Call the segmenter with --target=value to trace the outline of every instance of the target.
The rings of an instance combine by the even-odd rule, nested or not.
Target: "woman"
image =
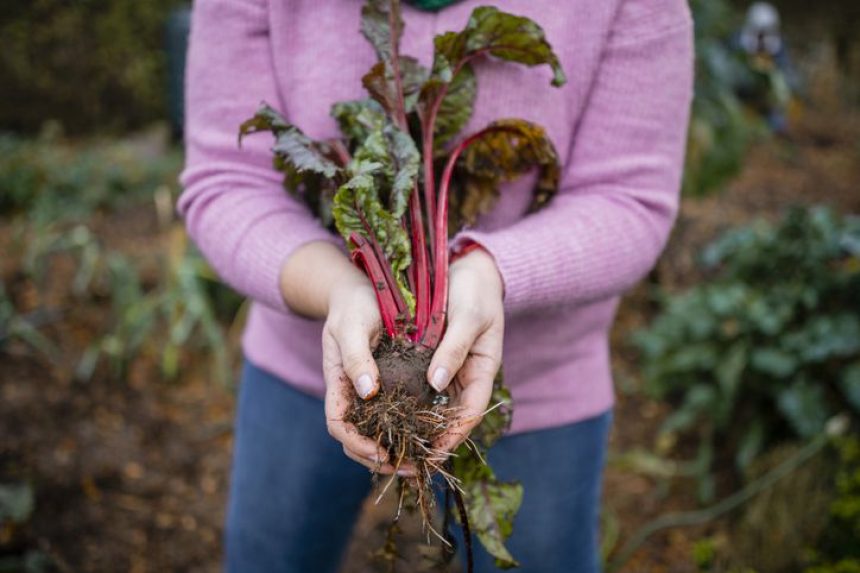
[[[563,89],[550,88],[546,70],[484,60],[477,68],[480,91],[467,133],[497,118],[518,116],[545,126],[563,161],[560,192],[546,209],[524,216],[534,178],[526,177],[504,188],[494,211],[455,239],[454,246],[478,245],[452,264],[447,332],[429,368],[427,381],[440,391],[456,376],[464,388],[464,407],[476,413],[486,408],[492,379],[502,361],[514,401],[513,429],[491,450],[490,461],[501,479],[522,481],[526,493],[508,547],[527,572],[592,572],[598,570],[597,533],[601,476],[613,398],[607,337],[620,294],[648,272],[662,249],[675,214],[691,92],[691,24],[685,0],[512,0],[495,2],[499,8],[537,20],[558,54],[569,80]],[[346,258],[340,241],[322,228],[305,207],[284,192],[265,137],[249,138],[241,149],[236,145],[237,127],[265,99],[315,139],[338,135],[328,109],[333,102],[363,97],[360,78],[376,60],[372,49],[359,33],[359,0],[196,0],[187,73],[187,159],[180,207],[192,237],[225,281],[254,301],[242,342],[247,361],[241,387],[226,538],[228,569],[243,572],[334,572],[370,482],[366,467],[393,471],[375,445],[338,420],[352,389],[367,398],[379,388],[371,351],[381,328],[371,284]],[[479,0],[462,0],[435,12],[405,5],[402,52],[430,64],[434,34],[462,28]],[[476,571],[495,571],[491,558],[479,549]],[[440,444],[451,449],[472,428],[460,428]]]

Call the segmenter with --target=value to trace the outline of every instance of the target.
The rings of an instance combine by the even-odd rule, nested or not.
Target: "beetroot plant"
[[[473,65],[487,57],[533,66],[546,65],[552,69],[554,87],[566,82],[558,60],[540,27],[534,21],[489,7],[475,8],[464,30],[435,36],[433,66],[427,70],[416,59],[398,52],[404,28],[397,0],[368,0],[362,10],[361,30],[374,48],[379,59],[362,79],[368,98],[337,103],[330,109],[343,136],[319,142],[311,139],[266,103],[241,127],[240,137],[263,130],[274,134],[274,165],[285,174],[285,189],[305,202],[324,225],[335,228],[345,240],[353,261],[367,274],[374,286],[385,334],[374,354],[380,370],[381,393],[367,402],[356,397],[347,420],[386,449],[395,467],[407,461],[419,471],[411,485],[428,530],[435,533],[429,514],[433,504],[431,476],[443,475],[458,506],[458,517],[468,532],[470,523],[480,540],[502,567],[517,564],[504,546],[522,497],[521,485],[497,481],[481,455],[509,424],[511,411],[499,377],[492,407],[471,439],[458,449],[450,462],[432,444],[458,417],[456,402],[449,403],[447,393],[436,394],[426,381],[426,368],[446,329],[450,237],[460,226],[470,223],[493,206],[501,184],[533,170],[539,171],[530,211],[543,207],[556,191],[559,175],[557,152],[542,127],[521,119],[499,119],[465,138],[458,135],[471,117],[478,85]]]

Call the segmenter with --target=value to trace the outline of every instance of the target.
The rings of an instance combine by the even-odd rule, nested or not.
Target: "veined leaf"
[[[465,64],[461,70],[452,80],[445,96],[441,102],[436,121],[434,133],[435,134],[434,145],[437,151],[442,151],[445,144],[451,140],[465,127],[472,115],[475,100],[477,93],[477,81],[471,65]]]
[[[344,175],[343,169],[336,163],[337,155],[332,146],[325,142],[314,141],[305,135],[299,128],[285,120],[282,115],[269,105],[264,103],[253,117],[243,123],[240,128],[239,141],[247,135],[263,131],[270,131],[275,137],[273,164],[276,170],[284,173],[284,185],[287,190],[304,200],[314,214],[320,219],[324,226],[328,227],[332,225],[331,204],[334,194]]]
[[[407,232],[401,224],[401,218],[405,212],[418,170],[419,155],[413,141],[408,135],[389,124],[384,128],[373,131],[357,151],[350,165],[350,179],[340,187],[334,197],[333,216],[337,229],[349,244],[349,236],[355,232],[377,245],[391,266],[391,271],[410,312],[414,312],[414,297],[408,287],[404,273],[411,263],[411,243]],[[379,189],[388,189],[388,209],[384,206]]]
[[[429,71],[418,63],[417,59],[407,56],[400,56],[398,48],[404,25],[399,8],[399,2],[388,0],[368,0],[362,10],[361,31],[375,49],[379,60],[362,79],[362,83],[372,98],[379,102],[385,110],[391,113],[398,108],[398,93],[396,81],[400,81],[404,102],[404,110],[407,114],[414,108],[420,89],[429,76]],[[399,73],[399,79],[395,73],[395,63]]]
[[[513,531],[513,521],[522,501],[523,489],[520,484],[500,482],[490,467],[485,463],[487,450],[510,426],[512,410],[510,393],[503,383],[501,370],[496,377],[490,407],[503,404],[487,413],[471,436],[476,450],[464,443],[460,446],[453,457],[453,473],[461,481],[468,518],[472,529],[488,552],[496,558],[496,566],[505,569],[519,565],[503,544]]]
[[[327,178],[333,178],[340,172],[340,168],[333,159],[335,153],[327,143],[315,141],[306,136],[298,127],[289,123],[273,108],[267,104],[263,104],[254,117],[244,122],[240,128],[240,141],[246,135],[262,131],[270,131],[275,137],[274,153],[285,161],[291,164],[296,171],[300,173],[308,171],[322,175]]]
[[[380,61],[372,67],[370,71],[362,77],[362,83],[372,98],[381,104],[384,109],[390,113],[397,109],[397,90],[390,62]],[[407,56],[400,56],[398,60],[401,77],[401,87],[403,91],[404,103],[404,109],[407,114],[414,109],[421,89],[429,75],[429,71],[418,63],[414,58]]]
[[[491,123],[476,140],[465,149],[457,165],[457,179],[464,182],[452,192],[452,209],[464,224],[473,224],[478,215],[488,211],[496,201],[500,184],[512,180],[535,168],[540,171],[528,212],[534,212],[545,206],[557,191],[560,172],[557,153],[553,144],[541,127],[528,121],[516,119],[503,119]],[[456,230],[458,224],[451,230]]]
[[[379,60],[383,62],[390,62],[398,44],[404,25],[400,12],[399,2],[388,0],[367,0],[361,11],[361,30],[363,34],[373,46],[377,53]]]
[[[474,99],[473,78],[458,79],[461,74],[472,75],[469,63],[475,57],[486,54],[497,58],[530,66],[548,64],[553,72],[552,85],[558,87],[565,83],[566,79],[557,56],[548,42],[542,29],[538,24],[528,18],[503,12],[493,7],[485,6],[474,9],[465,28],[460,33],[448,32],[438,35],[434,40],[435,51],[432,71],[419,96],[419,109],[426,119],[436,111],[434,135],[443,140],[450,140],[465,124],[471,114],[471,103]],[[449,105],[445,107],[445,100],[451,97]],[[449,113],[454,113],[455,117],[449,119]]]
[[[338,123],[340,130],[350,141],[353,149],[358,146],[374,131],[380,130],[385,126],[386,118],[384,110],[377,101],[368,98],[359,100],[335,103],[331,109],[331,115]]]

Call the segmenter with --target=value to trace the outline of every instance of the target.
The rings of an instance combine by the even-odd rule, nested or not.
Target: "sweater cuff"
[[[452,241],[452,251],[457,252],[471,244],[478,244],[494,258],[503,282],[504,303],[506,310],[513,313],[524,310],[536,303],[535,296],[539,290],[534,283],[537,273],[533,272],[532,266],[536,264],[535,259],[528,251],[521,248],[521,241],[518,237],[514,237],[502,230],[491,232],[484,232],[473,230],[460,232]]]

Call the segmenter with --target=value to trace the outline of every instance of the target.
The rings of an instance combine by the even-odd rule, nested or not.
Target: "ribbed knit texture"
[[[544,125],[563,159],[561,190],[547,209],[524,217],[533,178],[528,176],[503,188],[496,208],[456,239],[480,242],[495,258],[505,282],[506,330],[503,367],[514,398],[514,433],[577,421],[605,411],[613,402],[608,337],[619,295],[650,271],[666,240],[676,212],[692,84],[692,30],[685,0],[512,0],[493,2],[498,8],[536,19],[555,48],[570,82],[560,90],[549,86],[550,71],[494,61],[477,62],[479,89],[475,112],[466,134],[495,119],[518,116]],[[291,313],[279,293],[278,276],[282,264],[298,246],[317,239],[343,244],[319,225],[304,206],[283,192],[281,175],[272,169],[269,135],[256,135],[237,147],[237,128],[264,100],[279,108],[311,137],[323,139],[339,135],[328,109],[333,102],[364,97],[360,79],[375,61],[373,50],[358,32],[361,1],[351,0],[195,0],[187,76],[187,164],[181,180],[185,190],[178,205],[192,237],[225,281],[254,301],[242,343],[248,359],[308,393],[323,396],[320,343],[322,324]],[[406,28],[401,50],[430,65],[434,34],[463,28],[472,9],[487,0],[465,0],[434,14],[403,6]]]

